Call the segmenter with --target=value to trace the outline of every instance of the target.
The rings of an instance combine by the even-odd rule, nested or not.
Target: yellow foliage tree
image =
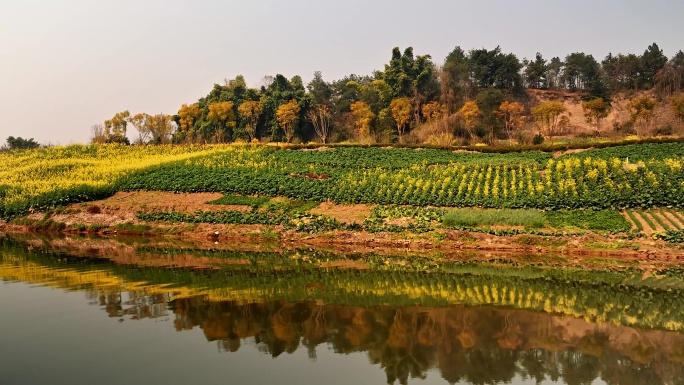
[[[527,116],[523,115],[524,108],[522,104],[518,102],[512,102],[504,101],[500,106],[498,111],[496,113],[499,118],[504,122],[504,127],[507,133],[509,140],[512,140],[512,136],[513,132],[523,127],[527,119]]]
[[[195,134],[194,125],[195,119],[199,116],[201,112],[199,104],[195,103],[190,105],[184,104],[182,106],[178,111],[180,130],[185,136],[187,141],[193,141]]]
[[[647,96],[641,96],[633,99],[628,103],[627,107],[630,112],[630,119],[635,123],[635,127],[640,126],[646,131],[654,114],[656,104],[654,100]],[[638,129],[637,130],[637,135],[640,135]],[[643,135],[645,131],[640,134]]]
[[[150,134],[151,134],[147,127],[147,122],[149,115],[145,113],[139,113],[135,115],[130,117],[129,117],[128,121],[138,130],[139,136],[136,141],[138,144],[142,144],[146,143],[149,139]]]
[[[151,140],[151,142],[157,144],[168,143],[169,141],[175,125],[171,116],[163,114],[151,115],[144,113],[139,113],[129,118],[129,122],[138,130],[139,134],[137,141],[140,144],[144,144]]]
[[[250,141],[255,139],[256,135],[258,121],[263,111],[263,105],[256,101],[251,100],[247,100],[238,107],[238,111],[242,118],[246,120],[247,124],[246,130],[250,138]]]
[[[216,141],[220,143],[224,141],[226,128],[230,128],[234,127],[236,118],[234,110],[234,106],[233,102],[228,101],[226,102],[217,102],[208,105],[208,115],[207,117],[210,122],[214,124],[215,128],[214,137]]]
[[[548,101],[540,104],[531,109],[531,113],[541,131],[547,135],[552,141],[552,137],[558,133],[559,129],[560,116],[567,110],[562,103],[557,101]]]
[[[405,128],[409,122],[411,117],[411,100],[407,98],[399,98],[393,100],[390,105],[392,116],[395,121],[397,125],[397,129],[399,138],[399,143],[403,143],[403,136]]]
[[[586,121],[594,126],[595,132],[599,134],[601,126],[600,127],[601,120],[607,117],[609,113],[610,107],[610,103],[606,102],[601,98],[594,98],[594,99],[582,102],[582,106],[583,110]]]
[[[355,125],[358,131],[359,139],[361,142],[365,142],[369,140],[370,136],[370,126],[372,121],[375,117],[375,115],[372,111],[370,106],[364,102],[357,101],[350,106],[352,115],[354,118]]]
[[[422,114],[428,123],[431,123],[441,119],[442,115],[443,107],[439,102],[433,101],[422,106]]]
[[[465,102],[459,111],[458,114],[463,120],[465,128],[466,128],[470,136],[473,136],[473,130],[477,122],[482,115],[478,105],[476,101],[472,100]]]
[[[126,133],[128,120],[130,116],[130,114],[128,110],[121,112],[117,113],[113,118],[104,122],[105,133],[108,138],[108,141],[113,142],[127,143]]]
[[[292,99],[290,101],[279,106],[276,112],[276,117],[279,125],[284,131],[287,143],[290,143],[293,139],[299,116],[300,108],[296,100]]]
[[[147,131],[151,134],[152,138],[151,141],[156,144],[162,144],[169,143],[175,127],[175,123],[170,115],[162,114],[158,114],[154,115],[148,115],[147,122]]]

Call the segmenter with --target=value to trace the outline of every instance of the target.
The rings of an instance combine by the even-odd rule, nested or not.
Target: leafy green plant
[[[657,239],[662,239],[670,243],[678,243],[676,244],[684,243],[684,230],[669,230],[662,233],[654,233],[653,236]]]
[[[434,230],[433,224],[441,220],[445,212],[444,209],[409,206],[403,206],[393,205],[383,206],[379,205],[372,210],[370,215],[364,222],[362,228],[367,231],[372,232],[395,232],[408,231],[416,233],[422,233]],[[390,223],[395,220],[405,220],[406,224],[402,225],[394,223]]]

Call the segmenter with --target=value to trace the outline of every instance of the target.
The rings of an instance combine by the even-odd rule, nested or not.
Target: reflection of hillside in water
[[[337,306],[310,301],[302,302],[273,301],[265,303],[242,304],[229,301],[212,301],[203,296],[173,299],[171,294],[150,294],[142,290],[115,293],[87,289],[86,296],[99,306],[111,317],[137,319],[175,316],[173,323],[177,332],[200,327],[208,341],[216,341],[221,350],[235,352],[256,345],[259,350],[275,357],[301,349],[307,349],[311,358],[315,360],[317,346],[331,346],[336,353],[367,352],[371,364],[378,365],[387,373],[388,382],[406,383],[409,378],[424,377],[429,369],[436,368],[444,379],[452,383],[462,380],[478,385],[510,381],[517,375],[540,381],[544,379],[561,380],[569,384],[586,384],[599,377],[611,384],[635,384],[682,383],[679,379],[684,378],[684,334],[659,330],[643,330],[606,323],[594,324],[575,318],[507,308],[454,306],[446,307]]]
[[[336,353],[367,352],[371,363],[380,365],[386,372],[388,381],[405,383],[409,377],[423,377],[430,368],[438,368],[443,378],[452,383],[463,380],[476,384],[485,384],[511,381],[516,374],[540,381],[544,379],[561,379],[570,384],[586,384],[599,377],[610,384],[639,384],[680,383],[684,377],[684,334],[664,331],[647,331],[605,323],[595,324],[577,319],[519,310],[487,307],[399,308],[384,306],[368,308],[362,307],[325,305],[312,302],[286,303],[281,302],[241,305],[230,302],[209,302],[198,297],[173,300],[169,305],[176,316],[174,323],[177,331],[201,327],[207,339],[218,342],[222,350],[237,352],[246,341],[253,341],[261,351],[275,356],[306,348],[313,360],[316,356],[315,347],[324,344],[332,346]]]
[[[222,350],[236,352],[253,343],[262,351],[275,357],[305,348],[314,360],[317,346],[331,346],[336,353],[367,352],[371,362],[385,370],[389,382],[405,383],[411,377],[423,377],[429,369],[437,369],[448,382],[466,381],[477,385],[511,381],[516,375],[537,380],[562,380],[569,384],[587,384],[598,377],[611,384],[684,384],[684,334],[663,330],[646,330],[621,325],[626,309],[650,317],[645,324],[664,329],[669,325],[680,325],[683,316],[677,281],[660,280],[650,289],[641,281],[620,286],[624,276],[602,275],[602,281],[574,282],[513,269],[500,275],[492,275],[490,269],[431,275],[408,272],[297,270],[288,265],[275,276],[266,268],[243,267],[195,270],[183,268],[143,267],[144,263],[116,264],[108,260],[74,257],[13,245],[0,249],[0,279],[27,282],[84,291],[91,304],[101,307],[110,317],[139,319],[174,316],[174,327],[179,331],[200,327],[209,341],[216,341]],[[608,322],[591,323],[585,315],[593,309],[606,309],[606,303],[610,309]],[[503,302],[505,296],[495,297],[496,290],[505,289],[519,293],[524,302]],[[565,314],[580,314],[580,318],[540,311],[548,307],[562,309]],[[142,254],[133,259],[158,264],[162,259]],[[268,263],[285,263],[281,256],[274,256]],[[426,306],[414,306],[417,297]],[[250,255],[240,254],[235,256],[246,260]],[[567,298],[577,298],[571,306]],[[267,255],[257,255],[261,262]],[[438,306],[444,303],[463,304]],[[671,293],[665,287],[677,289]]]

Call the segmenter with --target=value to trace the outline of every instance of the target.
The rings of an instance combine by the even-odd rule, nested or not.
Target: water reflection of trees
[[[169,305],[175,316],[174,325],[178,331],[201,327],[207,339],[218,342],[222,350],[236,352],[245,340],[253,340],[261,351],[276,357],[284,353],[292,353],[301,347],[308,349],[310,358],[316,360],[316,346],[327,343],[336,353],[367,352],[371,363],[379,365],[386,373],[388,383],[406,384],[409,378],[423,378],[429,369],[437,368],[448,383],[463,381],[475,384],[490,384],[511,381],[516,374],[536,381],[561,379],[569,384],[588,384],[598,377],[611,384],[684,383],[684,336],[677,333],[661,331],[646,331],[609,324],[596,325],[581,320],[519,310],[482,307],[412,308],[334,306],[307,302],[294,303],[276,302],[242,305],[231,302],[208,302],[199,297],[173,300]]]
[[[99,306],[111,317],[119,318],[122,317],[128,317],[131,319],[156,318],[168,316],[169,312],[167,307],[167,303],[171,298],[170,293],[160,294],[147,294],[142,291],[118,292],[107,292],[100,290],[87,290],[86,297],[91,300],[92,304]]]
[[[492,275],[489,270],[481,274],[429,274],[341,271],[323,272],[306,270],[303,274],[289,274],[285,280],[272,274],[286,274],[276,270],[256,273],[227,270],[221,273],[172,268],[144,268],[79,259],[64,261],[49,254],[29,253],[22,247],[1,254],[0,277],[85,291],[92,304],[100,306],[110,316],[136,319],[175,316],[174,325],[178,331],[201,327],[209,340],[217,341],[222,350],[237,352],[245,342],[254,342],[261,351],[274,356],[307,348],[311,359],[316,359],[316,348],[321,345],[331,346],[338,353],[365,352],[371,361],[386,371],[388,383],[406,383],[410,377],[424,377],[428,369],[437,368],[446,381],[485,384],[510,381],[516,374],[536,381],[561,379],[570,384],[586,384],[599,377],[612,384],[684,384],[684,335],[663,331],[643,331],[610,323],[595,325],[584,320],[510,308],[506,306],[573,314],[590,319],[607,319],[619,324],[633,316],[637,324],[678,330],[683,312],[676,292],[641,288],[641,281],[634,285],[619,286],[625,276],[587,277],[573,281],[537,278],[534,272],[526,278]],[[271,298],[311,298],[309,272],[327,289],[314,294],[321,302],[270,301]],[[381,303],[400,305],[418,303],[441,306],[447,303],[494,304],[500,307],[412,307],[372,306]],[[325,306],[324,301],[368,306]],[[230,297],[257,304],[244,305],[227,301]]]

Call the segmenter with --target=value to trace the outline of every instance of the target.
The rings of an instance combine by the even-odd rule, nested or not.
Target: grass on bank
[[[545,212],[545,216],[550,226],[556,228],[565,228],[569,227],[589,230],[619,232],[626,232],[630,230],[632,226],[617,210],[563,210],[561,211],[551,211]]]
[[[483,209],[462,208],[449,210],[445,215],[443,220],[443,224],[448,227],[466,227],[489,226],[499,225],[506,226],[522,226],[532,228],[540,228],[544,227],[546,220],[543,212],[539,210],[525,209]]]
[[[547,227],[558,229],[575,229],[616,232],[625,232],[630,230],[631,224],[618,212],[614,210],[573,210],[545,211],[529,209],[480,209],[465,208],[449,210],[444,217],[443,224],[447,227],[509,226],[521,226],[534,229]]]

